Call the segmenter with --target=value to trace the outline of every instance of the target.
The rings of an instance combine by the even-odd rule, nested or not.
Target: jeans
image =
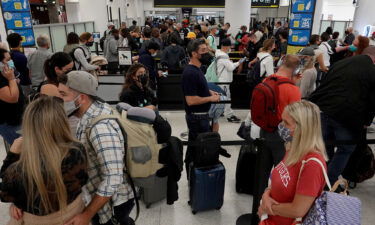
[[[134,201],[134,199],[130,199],[130,200],[118,206],[114,206],[114,214],[111,220],[110,220],[106,223],[103,225],[134,225],[135,223],[133,219],[129,217],[129,215],[131,212],[135,204]],[[101,225],[99,222],[99,217],[97,213],[93,218],[92,221],[92,225]],[[117,224],[116,222],[117,220]]]
[[[345,168],[348,161],[352,153],[355,149],[357,145],[339,145],[335,146],[335,145],[326,144],[326,150],[329,158],[328,165],[328,177],[332,186],[338,179],[341,174]],[[325,142],[329,141],[342,140],[355,140],[358,136],[340,123],[323,113],[321,113],[322,130],[323,134],[323,138]],[[336,153],[335,151],[335,147],[337,147]]]
[[[21,128],[21,126],[13,126],[6,124],[0,124],[0,134],[9,145],[12,145],[15,139],[19,138],[21,135],[17,133]]]
[[[187,114],[186,116],[186,120],[188,128],[188,142],[196,140],[197,136],[201,133],[209,132],[210,130],[210,124],[208,114],[206,115],[199,115]],[[185,159],[185,164],[187,176],[188,180],[189,178],[189,164],[193,161],[195,148],[194,146],[188,146],[187,149]]]
[[[225,108],[224,115],[226,118],[229,118],[235,115],[234,112],[231,107],[231,104],[225,104]],[[220,85],[220,86],[226,93],[226,97],[227,95],[228,100],[231,100],[230,85]]]

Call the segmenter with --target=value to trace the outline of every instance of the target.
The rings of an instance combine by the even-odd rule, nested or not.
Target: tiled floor
[[[227,147],[228,151],[233,155],[231,159],[221,158],[226,168],[226,184],[225,189],[224,204],[220,211],[216,210],[198,213],[193,215],[189,206],[187,203],[188,199],[188,188],[185,171],[179,183],[179,191],[180,199],[173,205],[166,205],[165,201],[152,205],[150,209],[146,209],[141,202],[141,211],[140,218],[137,222],[138,225],[234,225],[237,217],[242,214],[250,212],[252,203],[252,197],[247,195],[240,195],[235,192],[235,172],[239,149],[238,145],[231,147]],[[362,225],[375,225],[375,178],[361,184],[355,189],[351,191],[351,195],[360,198],[362,202]],[[181,132],[186,131],[186,126],[183,113],[179,112],[172,112],[166,113],[162,113],[169,121],[172,125],[173,131],[173,135],[179,136]],[[222,117],[220,133],[223,140],[236,140],[240,139],[235,134],[240,124],[232,124],[227,122]],[[8,220],[8,204],[0,203],[0,225],[5,225]],[[5,158],[5,151],[2,142],[0,142],[0,159]],[[238,111],[237,113],[240,118],[244,119],[247,113],[244,111]],[[370,135],[371,138],[375,138],[375,135]]]

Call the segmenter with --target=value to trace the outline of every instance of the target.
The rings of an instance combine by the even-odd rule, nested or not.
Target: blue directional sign
[[[313,18],[312,14],[291,14],[291,18],[290,27],[293,29],[312,29],[313,19],[311,18]]]
[[[315,10],[315,1],[317,0],[292,0],[292,13],[313,13]]]
[[[290,30],[289,35],[288,45],[289,44],[291,45],[306,46],[309,42],[311,31],[309,30]]]
[[[30,12],[24,12],[16,13],[10,12],[6,12],[4,13],[3,14],[4,18],[7,29],[19,29],[32,28],[32,20]]]
[[[2,3],[2,7],[3,11],[12,12],[26,11],[30,11],[29,2],[28,0],[2,0],[1,3]]]
[[[5,25],[8,34],[13,33],[19,33],[22,37],[23,41],[22,42],[22,47],[31,46],[35,46],[35,41],[32,22],[32,18],[30,10],[29,0],[1,0],[2,15]]]
[[[8,30],[8,35],[12,33],[17,33],[21,35],[22,39],[22,46],[33,46],[35,45],[35,41],[33,29],[20,29],[16,30]]]

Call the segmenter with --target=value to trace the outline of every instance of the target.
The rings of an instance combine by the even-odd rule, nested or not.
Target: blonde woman
[[[80,196],[82,186],[86,184],[87,180],[86,161],[86,154],[83,145],[79,143],[72,137],[63,106],[62,102],[59,98],[43,96],[31,103],[27,108],[24,114],[22,129],[23,133],[23,138],[17,139],[11,148],[11,150],[4,161],[1,171],[2,182],[0,196],[2,202],[13,202],[10,210],[12,218],[8,225],[22,224],[23,225],[33,224],[44,225],[60,225],[83,210],[84,205]]]
[[[322,169],[318,162],[312,161],[307,162],[300,174],[300,169],[303,161],[312,158],[316,158],[326,167],[326,159],[325,146],[322,137],[320,117],[320,109],[314,104],[307,101],[296,102],[286,107],[282,115],[282,121],[279,126],[279,134],[286,142],[286,154],[284,158],[273,170],[271,176],[271,186],[267,188],[262,197],[262,203],[257,214],[262,215],[267,214],[271,223],[281,225],[289,225],[293,223],[296,218],[301,218],[305,216],[317,197],[322,193],[325,185],[325,181]]]

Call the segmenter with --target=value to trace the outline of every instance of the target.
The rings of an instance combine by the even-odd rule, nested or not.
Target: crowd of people
[[[1,169],[2,184],[0,191],[1,202],[13,202],[10,212],[12,220],[33,220],[45,218],[66,224],[113,224],[113,220],[123,225],[134,224],[134,220],[129,216],[134,206],[135,196],[124,173],[124,151],[126,140],[116,120],[104,120],[90,127],[91,122],[98,116],[114,114],[112,107],[97,96],[98,80],[94,72],[105,69],[111,74],[121,71],[119,64],[118,47],[124,47],[133,52],[132,65],[126,69],[125,82],[119,97],[120,101],[135,107],[147,108],[158,112],[157,81],[168,74],[182,74],[181,88],[183,93],[189,141],[194,141],[200,133],[214,131],[219,132],[218,118],[211,124],[210,110],[225,97],[231,99],[230,87],[234,74],[247,73],[257,77],[260,82],[248,84],[253,88],[263,82],[276,88],[274,116],[277,125],[271,129],[260,126],[260,137],[265,139],[265,153],[269,163],[264,165],[265,173],[258,178],[264,192],[259,210],[259,216],[266,214],[276,224],[292,224],[295,218],[304,217],[326,185],[324,175],[326,169],[331,183],[335,183],[343,171],[356,145],[331,145],[326,141],[359,139],[363,129],[371,125],[375,114],[375,68],[375,54],[374,37],[355,36],[351,27],[347,28],[344,39],[330,28],[320,35],[312,35],[308,45],[295,54],[287,54],[288,24],[278,21],[272,26],[268,21],[255,23],[250,29],[244,24],[234,36],[229,33],[231,24],[217,25],[210,21],[194,24],[185,19],[180,24],[168,19],[161,21],[148,20],[142,29],[135,20],[129,28],[124,23],[118,30],[111,21],[100,42],[107,65],[103,67],[92,63],[91,48],[94,42],[92,34],[85,32],[81,34],[69,33],[63,52],[49,52],[51,44],[48,36],[42,35],[37,38],[38,49],[26,58],[21,49],[22,37],[16,33],[8,35],[7,40],[10,50],[0,47],[0,104],[2,109],[0,115],[0,134],[11,147]],[[242,122],[227,103],[218,116],[223,114],[228,122]],[[189,145],[185,159],[187,173],[196,148]],[[258,110],[252,102],[251,111],[245,121],[246,126],[257,120],[253,115]],[[209,71],[213,71],[219,85],[216,90],[207,81]],[[232,50],[237,51],[243,58],[236,62],[231,61],[230,54]],[[325,168],[315,161],[307,163],[301,172],[302,161],[315,157]],[[56,212],[65,212],[63,217],[56,217]],[[220,154],[231,157],[223,148]],[[269,176],[273,182],[268,186]]]

